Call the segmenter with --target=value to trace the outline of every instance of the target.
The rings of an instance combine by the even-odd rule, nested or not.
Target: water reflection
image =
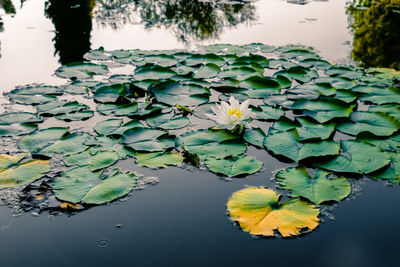
[[[365,67],[388,67],[400,70],[400,0],[355,0],[348,6],[348,12],[351,16],[351,26],[354,32],[352,56],[356,61],[361,61]]]
[[[55,28],[55,36],[53,40],[55,48],[55,54],[59,53],[60,63],[62,64],[66,64],[71,62],[82,61],[85,53],[90,50],[90,36],[92,28],[92,10],[97,0],[49,0],[45,5],[45,11],[46,17],[50,18]]]
[[[243,1],[223,1],[223,3],[212,1],[207,2],[198,0],[187,1],[181,0],[168,0],[164,1],[158,0],[98,0],[94,14],[96,21],[104,25],[109,25],[115,29],[117,29],[126,24],[142,24],[147,29],[160,28],[164,28],[174,32],[178,40],[186,44],[188,44],[199,41],[218,38],[225,29],[234,27],[239,24],[250,23],[256,20],[256,14],[254,4],[248,1],[241,3]]]

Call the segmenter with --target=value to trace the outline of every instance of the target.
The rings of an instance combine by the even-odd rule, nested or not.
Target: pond
[[[3,266],[212,266],[257,266],[261,265],[284,266],[395,266],[397,261],[397,245],[400,235],[397,227],[400,222],[400,214],[396,205],[400,198],[397,175],[397,183],[356,174],[347,175],[351,184],[351,193],[341,201],[320,204],[320,224],[315,230],[303,233],[297,237],[283,238],[278,233],[272,237],[252,236],[229,218],[227,203],[234,192],[250,187],[268,187],[283,195],[283,200],[288,199],[287,191],[280,188],[274,178],[278,170],[297,166],[296,159],[269,144],[268,150],[248,144],[246,153],[264,164],[260,172],[229,178],[209,165],[198,168],[187,163],[165,168],[148,168],[129,157],[117,162],[113,167],[135,172],[138,185],[129,195],[106,204],[75,211],[73,204],[66,209],[56,208],[61,203],[37,181],[28,186],[0,189],[0,246]],[[274,46],[298,45],[296,58],[301,58],[310,46],[330,64],[359,65],[366,67],[400,68],[400,31],[400,3],[395,0],[349,2],[345,0],[329,1],[160,1],[142,1],[130,0],[110,1],[80,0],[20,1],[0,0],[0,91],[5,94],[18,86],[44,84],[58,86],[66,85],[68,80],[58,67],[73,62],[82,61],[89,50],[103,47],[92,55],[92,60],[104,55],[102,51],[129,50],[137,64],[155,54],[174,54],[183,51],[204,51],[204,46],[216,44],[233,44],[222,49],[240,49],[240,45],[259,43],[258,51]],[[84,121],[65,121],[47,117],[40,129],[66,126],[76,130],[90,131],[98,122],[112,117],[97,114]],[[114,97],[111,93],[102,95],[98,88],[90,97],[78,94],[66,94],[61,97],[68,101],[76,100],[98,111],[105,98]],[[1,97],[1,113],[16,112],[35,112],[37,107],[17,104],[22,98],[17,89],[14,97],[20,97],[18,101],[9,102],[10,94]],[[111,72],[106,75],[118,74],[117,79],[123,79],[141,68],[121,64],[121,61],[106,63]],[[16,139],[1,136],[1,154],[18,152]],[[193,124],[189,130],[205,129],[214,125],[212,121],[190,116]],[[352,139],[354,128],[348,130],[343,126],[334,136],[334,141]],[[52,160],[53,170],[48,174],[56,176],[65,169],[59,156],[54,156]],[[398,136],[398,113],[392,116],[395,129],[389,134],[379,136],[379,142],[388,136]],[[255,121],[253,126],[268,129],[274,120]],[[154,98],[163,103],[169,103],[168,95],[158,94],[153,87]],[[360,99],[373,98],[375,94],[362,87]],[[295,80],[311,77],[312,73],[302,69]],[[393,79],[393,98],[398,100],[398,80]],[[323,113],[311,113],[317,121],[326,125]],[[359,100],[358,115],[369,107]],[[304,162],[309,168],[317,160],[312,157]],[[388,165],[389,160],[383,168],[395,169],[396,160]],[[215,91],[207,100],[219,101]],[[263,105],[263,99],[255,96],[257,105]],[[368,159],[385,157],[377,152]],[[189,90],[194,90],[205,83],[199,82]],[[209,46],[209,51],[218,51],[218,46]],[[150,55],[142,54],[144,50],[155,50]],[[241,90],[235,91],[236,97],[244,96]],[[172,134],[181,134],[180,130],[172,130]],[[269,54],[270,65],[275,54]],[[356,70],[351,69],[351,75],[358,75]],[[213,67],[218,60],[212,56]],[[253,68],[257,64],[246,62]],[[22,92],[30,87],[20,87]],[[58,194],[59,200],[67,200]]]

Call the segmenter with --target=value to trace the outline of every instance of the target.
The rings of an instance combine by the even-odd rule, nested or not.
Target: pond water
[[[224,180],[211,172],[173,167],[156,170],[141,167],[128,160],[117,163],[121,169],[132,169],[146,176],[156,176],[160,181],[154,185],[147,185],[144,190],[135,192],[126,199],[72,214],[49,215],[46,211],[40,214],[18,211],[15,203],[8,199],[12,194],[0,194],[2,201],[9,204],[0,207],[0,234],[1,266],[222,266],[258,266],[262,265],[281,266],[396,266],[398,249],[400,214],[396,204],[400,201],[399,187],[368,179],[360,179],[354,183],[352,196],[328,211],[323,223],[314,231],[296,238],[253,238],[230,221],[226,213],[226,203],[232,193],[247,186],[264,186],[276,188],[275,182],[271,181],[274,171],[289,166],[269,155],[266,151],[253,148],[248,152],[264,162],[264,171],[242,178]],[[232,5],[227,1],[219,3],[180,1],[78,1],[15,1],[1,0],[0,5],[2,28],[0,35],[0,92],[7,92],[19,85],[34,83],[64,84],[65,80],[54,76],[54,71],[62,64],[82,60],[83,54],[102,45],[106,50],[121,49],[195,49],[199,45],[219,43],[244,44],[256,42],[272,45],[301,44],[314,47],[322,57],[334,62],[351,63],[352,50],[355,59],[369,65],[396,67],[399,61],[399,30],[394,26],[390,43],[396,46],[380,44],[375,47],[385,47],[392,52],[388,57],[378,49],[384,59],[373,63],[370,58],[360,56],[360,39],[355,40],[350,24],[352,19],[347,8],[350,3],[344,0],[316,1],[255,1]],[[9,109],[9,105],[3,105],[0,112]],[[391,20],[398,25],[399,15]]]

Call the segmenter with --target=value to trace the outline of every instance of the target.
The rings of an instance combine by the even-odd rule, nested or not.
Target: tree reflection
[[[60,63],[63,64],[83,60],[83,55],[90,50],[90,35],[92,28],[92,11],[95,4],[96,0],[49,0],[45,6],[45,12],[47,17],[50,18],[54,25],[55,29],[55,36],[53,40],[55,48],[55,54],[59,53]]]
[[[352,56],[355,60],[360,61],[367,67],[386,67],[400,69],[400,0],[354,0],[348,7],[348,12],[351,16],[351,26],[354,32],[354,36]]]
[[[184,43],[189,43],[200,40],[214,39],[219,37],[225,28],[230,28],[243,23],[250,23],[256,19],[255,8],[251,2],[247,1],[236,1],[220,3],[216,1],[212,1],[208,2],[196,0],[190,1],[180,0],[116,0],[99,0],[94,13],[95,18],[98,22],[104,25],[111,25],[115,30],[125,24],[143,24],[146,29],[159,28],[164,28],[174,32],[178,40]]]

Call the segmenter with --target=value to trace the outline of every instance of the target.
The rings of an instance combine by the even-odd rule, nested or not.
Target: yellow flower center
[[[231,108],[230,108],[228,112],[228,113],[230,116],[237,115],[238,118],[241,118],[242,114],[240,110],[241,109]]]

